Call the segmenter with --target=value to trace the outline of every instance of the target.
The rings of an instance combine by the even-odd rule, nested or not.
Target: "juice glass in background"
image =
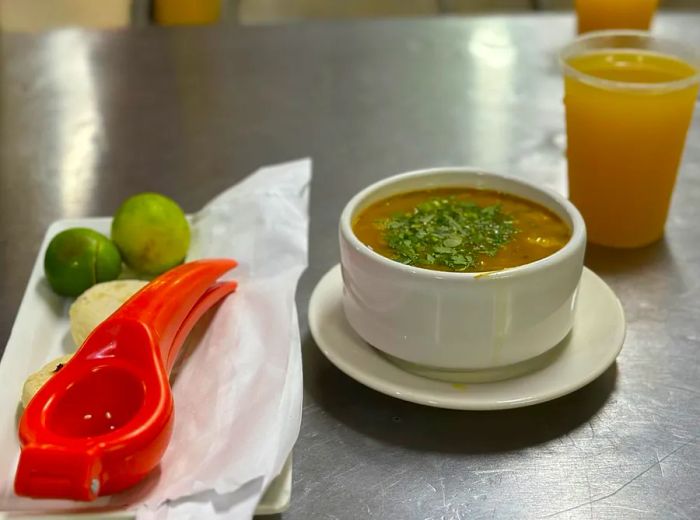
[[[569,197],[584,216],[590,242],[613,247],[636,247],[648,244],[662,237],[678,168],[698,92],[700,66],[697,53],[693,49],[669,40],[653,37],[649,33],[636,31],[602,31],[581,37],[563,49],[560,56],[565,82],[564,101],[566,112]]]
[[[658,0],[575,0],[575,6],[577,14],[579,34],[590,31],[606,29],[639,29],[648,30],[653,16],[658,4]]]
[[[154,18],[157,24],[164,25],[201,24],[215,23],[219,20],[221,12],[221,0],[155,0],[153,6]]]

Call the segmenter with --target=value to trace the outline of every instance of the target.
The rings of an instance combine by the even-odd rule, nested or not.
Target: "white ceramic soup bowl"
[[[344,287],[343,306],[350,325],[370,345],[399,360],[431,369],[451,371],[496,371],[491,379],[504,378],[498,371],[537,358],[560,343],[572,328],[577,290],[582,271],[586,240],[585,224],[578,210],[566,199],[554,192],[521,180],[483,172],[472,168],[441,168],[416,171],[391,177],[371,185],[354,196],[343,210],[339,225],[341,261]],[[537,203],[556,213],[572,230],[571,240],[561,249],[548,257],[525,265],[487,273],[442,272],[406,265],[379,255],[355,236],[352,225],[358,214],[372,203],[396,194],[419,190],[445,187],[468,187],[505,192]]]

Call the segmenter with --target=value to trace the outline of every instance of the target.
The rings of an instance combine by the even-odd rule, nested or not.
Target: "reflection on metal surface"
[[[74,31],[58,32],[46,40],[41,49],[41,63],[54,97],[55,113],[48,120],[53,124],[49,136],[55,156],[47,160],[56,162],[60,180],[58,184],[63,215],[68,216],[80,216],[82,207],[94,191],[95,177],[103,131],[103,123],[99,109],[95,84],[90,59],[90,37],[85,33]]]
[[[542,137],[537,136],[527,144],[517,158],[517,168],[527,173],[531,180],[536,181],[568,198],[568,180],[566,174],[566,136],[564,132],[558,130],[553,133],[546,134]]]
[[[510,119],[501,111],[515,100],[515,62],[517,50],[513,44],[510,33],[502,20],[489,21],[479,24],[470,37],[468,46],[471,56],[470,65],[467,69],[467,81],[471,84],[472,94],[479,101],[473,104],[471,114],[465,114],[465,120],[468,125],[474,125],[470,134],[477,136],[482,144],[480,147],[479,164],[487,168],[493,168],[507,174],[503,169],[503,159],[509,156],[511,144],[508,138],[512,130]]]
[[[469,49],[472,55],[481,62],[493,68],[501,68],[511,66],[517,57],[517,48],[514,46],[511,35],[506,26],[503,22],[487,22],[475,30],[471,36],[469,43]]]

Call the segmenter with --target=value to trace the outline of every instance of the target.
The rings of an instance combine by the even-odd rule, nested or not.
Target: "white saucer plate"
[[[309,309],[309,323],[312,335],[323,354],[339,369],[357,381],[384,394],[415,403],[442,408],[466,410],[493,410],[523,407],[552,400],[579,389],[600,376],[615,360],[621,350],[625,335],[625,319],[622,305],[610,287],[593,272],[585,267],[581,280],[573,330],[557,348],[559,352],[549,364],[533,372],[507,380],[487,383],[452,383],[429,379],[400,369],[355,333],[346,320],[342,305],[343,284],[340,265],[335,265],[319,282],[312,293]]]

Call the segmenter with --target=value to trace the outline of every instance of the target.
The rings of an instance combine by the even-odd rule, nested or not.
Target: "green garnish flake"
[[[394,255],[394,259],[404,264],[427,267],[442,267],[454,271],[465,271],[475,266],[480,255],[494,256],[504,245],[508,243],[517,231],[510,216],[502,212],[499,204],[482,207],[472,202],[457,199],[453,197],[432,198],[418,206],[412,211],[377,222],[383,233],[383,238]]]

